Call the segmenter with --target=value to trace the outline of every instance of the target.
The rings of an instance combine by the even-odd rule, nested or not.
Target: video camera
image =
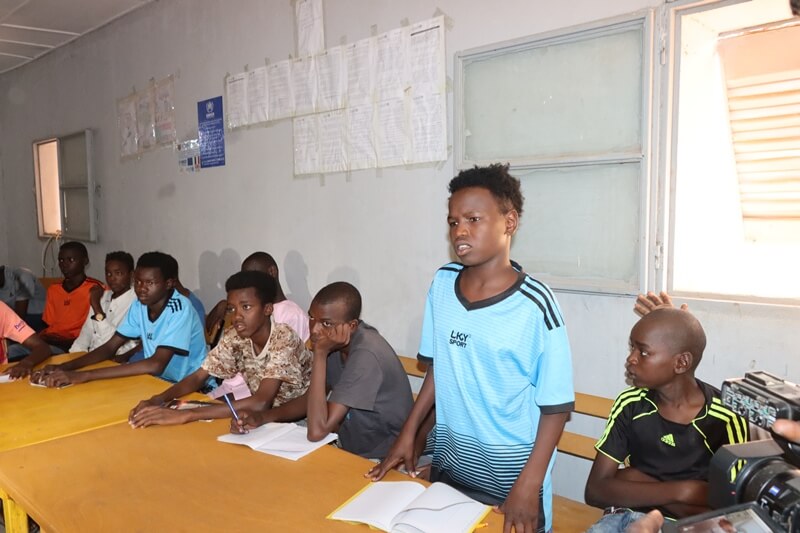
[[[726,380],[722,385],[721,398],[724,405],[757,426],[771,432],[772,439],[724,446],[717,451],[711,460],[709,472],[709,504],[715,511],[680,520],[668,529],[687,533],[741,531],[751,532],[770,531],[800,533],[800,461],[800,445],[788,441],[772,432],[771,428],[776,419],[800,420],[800,386],[783,380],[764,371],[746,373],[745,377]]]

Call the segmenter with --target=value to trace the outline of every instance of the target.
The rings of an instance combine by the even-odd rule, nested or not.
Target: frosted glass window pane
[[[84,132],[66,137],[60,139],[61,157],[61,182],[62,186],[86,186],[87,180],[86,139]]]
[[[59,191],[58,148],[58,141],[52,141],[35,144],[36,156],[37,183],[39,198],[40,218],[41,224],[40,233],[44,235],[52,235],[61,230],[61,213]]]
[[[503,53],[494,57],[464,62],[464,113],[465,157],[469,161],[512,160],[596,155],[611,152],[641,152],[643,41],[643,28],[639,27],[616,33],[590,37],[581,40]]]
[[[61,191],[64,196],[65,225],[64,232],[68,237],[73,238],[90,239],[90,220],[88,190],[87,188],[71,189]]]
[[[527,272],[557,278],[583,278],[596,281],[599,287],[621,287],[636,291],[638,287],[640,209],[640,180],[641,166],[638,162],[625,164],[585,166],[514,173],[521,181],[525,202],[521,225],[512,243],[512,257],[520,263]]]

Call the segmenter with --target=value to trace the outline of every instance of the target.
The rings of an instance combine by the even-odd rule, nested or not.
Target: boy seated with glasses
[[[234,431],[255,427],[271,421],[294,418],[304,406],[307,414],[308,440],[319,441],[331,432],[338,432],[340,447],[357,455],[373,459],[384,457],[397,436],[412,407],[413,399],[408,378],[394,350],[375,328],[360,320],[361,295],[355,287],[345,282],[335,282],[321,289],[314,298],[309,309],[310,338],[313,345],[313,361],[309,388],[304,396],[281,406],[265,411],[251,412],[246,410],[240,413],[241,422],[234,421]]]

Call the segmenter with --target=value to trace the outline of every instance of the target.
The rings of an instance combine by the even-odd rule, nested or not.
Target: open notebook
[[[305,427],[301,427],[293,423],[269,423],[251,430],[245,434],[236,434],[230,433],[220,436],[217,440],[228,443],[245,445],[257,451],[293,460],[297,460],[328,443],[338,439],[338,434],[330,433],[323,439],[314,443],[307,439],[307,431]]]
[[[411,533],[470,532],[477,526],[490,510],[488,506],[482,504],[443,483],[435,483],[428,487],[413,481],[371,483],[326,518],[351,522],[364,523],[387,532]]]

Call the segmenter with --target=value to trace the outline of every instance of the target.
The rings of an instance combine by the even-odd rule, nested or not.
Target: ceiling
[[[131,11],[148,3],[153,0],[0,0],[0,75],[27,63],[94,30]]]

